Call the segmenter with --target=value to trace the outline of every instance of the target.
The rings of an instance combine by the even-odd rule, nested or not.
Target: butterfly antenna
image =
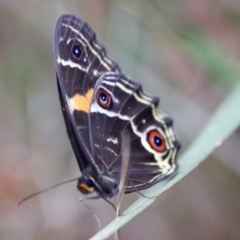
[[[92,213],[98,224],[98,231],[100,231],[102,229],[101,222],[99,218],[96,213],[97,212],[94,212],[92,208],[91,208],[85,203],[83,198],[80,198],[79,201]]]
[[[79,179],[77,178],[69,180],[68,180],[54,185],[48,188],[41,190],[30,195],[24,198],[18,202],[16,206],[18,207],[20,205],[24,202],[30,199],[31,198],[41,194],[45,192],[50,191],[50,190],[65,184],[68,183],[75,181],[76,181]]]

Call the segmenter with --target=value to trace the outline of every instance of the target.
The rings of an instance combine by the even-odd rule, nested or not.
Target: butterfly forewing
[[[96,82],[100,75],[100,72],[113,71],[119,72],[120,68],[116,64],[106,57],[106,50],[96,41],[95,32],[91,29],[87,23],[72,15],[65,15],[60,17],[55,28],[54,43],[55,66],[59,88],[59,92],[62,106],[65,110],[64,115],[70,139],[73,139],[72,134],[76,135],[72,141],[71,140],[75,153],[85,151],[91,152],[89,132],[90,131],[88,118],[89,108],[93,94]],[[81,170],[83,170],[83,166],[79,157],[78,160]],[[79,57],[75,54],[79,52]]]

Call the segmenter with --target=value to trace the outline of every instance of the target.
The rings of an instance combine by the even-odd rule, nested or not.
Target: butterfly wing
[[[122,154],[124,146],[130,147],[129,159],[128,176],[126,187],[126,192],[130,192],[147,188],[173,173],[177,169],[176,156],[180,146],[172,129],[172,121],[164,114],[158,113],[157,108],[159,99],[156,97],[151,97],[142,92],[141,85],[130,80],[122,74],[111,73],[107,73],[99,79],[95,87],[95,93],[90,108],[90,116],[89,120],[91,127],[91,140],[94,159],[96,164],[100,164],[105,166],[107,172],[118,179],[120,179],[122,161],[126,160]],[[103,92],[107,94],[111,102],[108,106],[102,105],[99,93]],[[129,135],[129,142],[122,142],[124,131],[127,131]]]
[[[87,23],[72,15],[62,15],[59,19],[56,25],[54,36],[54,48],[55,66],[57,78],[60,99],[63,113],[69,136],[81,170],[85,169],[91,162],[92,157],[91,150],[91,145],[89,139],[89,125],[88,116],[90,104],[92,100],[95,85],[98,78],[107,71],[114,72],[120,72],[120,69],[116,63],[108,58],[104,47],[100,45],[96,39],[95,32],[91,29]]]
[[[125,146],[130,148],[128,159],[129,164],[125,192],[131,192],[147,188],[173,173],[177,169],[176,156],[180,146],[172,129],[172,121],[163,114],[157,113],[158,98],[149,96],[143,93],[141,85],[125,77],[116,63],[107,57],[105,49],[98,43],[94,32],[87,23],[72,15],[63,15],[58,21],[55,31],[54,42],[55,66],[62,109],[68,132],[81,172],[90,165],[98,174],[111,177],[120,180],[122,162],[127,157],[122,154]],[[123,141],[125,130],[129,138],[128,142]]]

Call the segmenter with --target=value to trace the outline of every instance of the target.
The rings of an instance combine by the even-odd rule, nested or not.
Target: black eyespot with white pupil
[[[98,92],[97,97],[97,101],[99,105],[103,108],[108,108],[110,106],[111,102],[111,97],[109,93],[102,89],[101,88]]]
[[[73,55],[77,58],[79,58],[80,57],[82,52],[79,45],[73,45],[72,52]]]

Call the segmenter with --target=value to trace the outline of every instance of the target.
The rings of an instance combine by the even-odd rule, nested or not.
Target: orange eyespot
[[[98,92],[97,97],[97,101],[99,105],[103,108],[105,108],[105,109],[109,107],[111,103],[111,97],[109,93],[102,89],[101,88]]]
[[[158,152],[162,152],[166,150],[166,145],[164,137],[158,132],[160,131],[155,130],[151,130],[147,135],[147,140],[149,144],[152,149]]]

